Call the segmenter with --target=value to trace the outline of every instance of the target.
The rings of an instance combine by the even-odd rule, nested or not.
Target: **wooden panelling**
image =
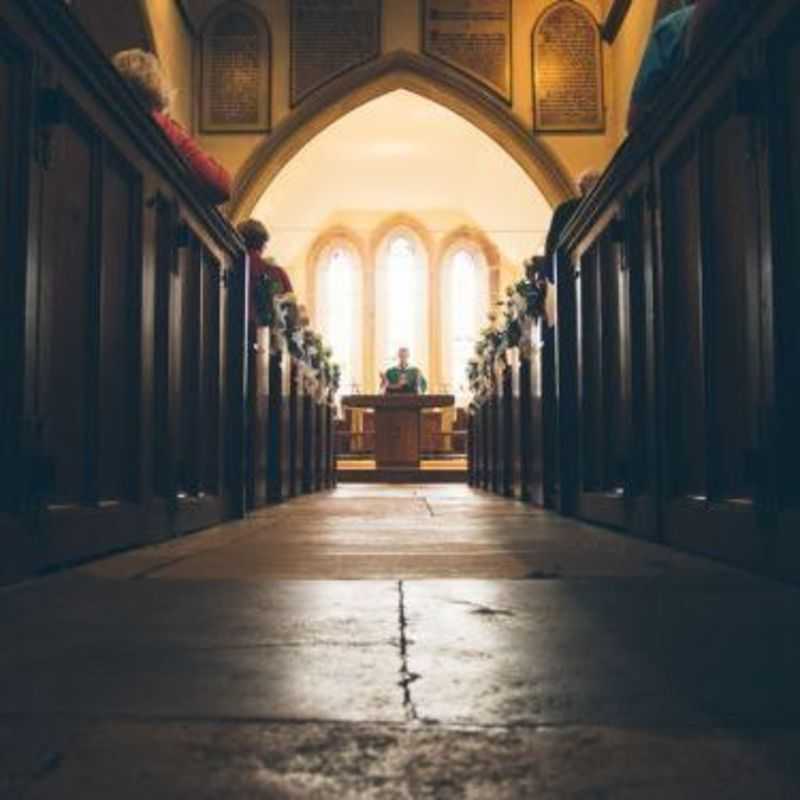
[[[319,491],[326,487],[326,453],[328,438],[328,422],[327,405],[324,403],[315,402],[313,412],[315,419],[316,434],[314,446],[313,460],[314,462],[314,478],[313,491]]]
[[[582,256],[579,281],[579,329],[580,355],[579,368],[581,384],[581,457],[582,487],[584,491],[599,491],[603,488],[604,478],[605,438],[603,356],[602,281],[602,275],[597,245],[593,245],[591,249]]]
[[[541,482],[541,493],[536,492],[535,496],[541,498],[533,501],[550,509],[557,507],[560,486],[559,465],[559,446],[558,383],[555,329],[544,323],[541,349],[536,356],[538,364],[530,364],[532,387],[538,387],[538,392],[532,395],[533,408],[531,413],[538,414],[538,422],[533,426],[542,432],[538,460],[542,463],[536,464],[536,459],[532,457],[531,476],[536,474]]]
[[[772,295],[775,307],[774,333],[777,345],[775,354],[776,432],[774,471],[776,475],[778,503],[793,510],[788,516],[793,523],[797,518],[797,511],[800,507],[800,480],[796,466],[800,443],[800,329],[797,316],[800,305],[800,222],[800,99],[797,88],[800,77],[800,13],[795,12],[783,29],[774,36],[768,45],[770,85],[773,89],[775,107],[770,126],[770,151],[769,160],[771,191],[772,252],[774,263]],[[794,553],[793,560],[800,572],[800,541],[794,541],[788,548]],[[792,530],[792,523],[787,523],[783,529]],[[796,526],[791,537],[798,540]]]
[[[326,488],[334,488],[337,484],[336,461],[338,444],[335,435],[336,426],[335,421],[336,417],[336,413],[332,405],[329,404],[326,409],[327,425],[327,450],[326,461],[327,465],[326,476]]]
[[[774,504],[778,511],[777,531],[774,541],[772,556],[778,572],[795,577],[800,574],[800,480],[797,467],[797,455],[800,450],[800,328],[797,317],[800,304],[800,199],[800,100],[797,89],[800,78],[800,12],[796,11],[771,40],[766,48],[769,55],[768,75],[773,94],[774,109],[770,119],[768,166],[768,196],[763,201],[770,211],[771,252],[767,247],[765,252],[773,258],[772,284],[769,289],[774,309],[774,323],[764,328],[775,337],[774,370],[774,399],[768,406],[771,419],[765,430],[774,443],[765,462],[769,463],[768,474],[774,476]]]
[[[487,403],[489,412],[488,419],[488,461],[490,489],[494,492],[499,494],[503,492],[502,483],[502,468],[503,458],[502,435],[502,417],[500,396],[496,393]]]
[[[199,421],[199,429],[205,433],[199,440],[200,455],[198,460],[200,473],[199,487],[202,493],[215,495],[220,492],[222,477],[221,473],[222,465],[221,455],[222,443],[222,388],[227,371],[223,358],[225,351],[222,333],[226,330],[224,297],[220,262],[204,247],[202,254],[201,281],[201,300],[202,304],[200,340],[201,350],[201,383]]]
[[[177,464],[177,486],[179,491],[195,496],[199,490],[198,470],[199,464],[198,439],[197,432],[200,428],[200,408],[201,354],[200,342],[202,254],[200,243],[191,236],[189,243],[181,248],[179,258],[180,295],[181,299],[179,316],[174,320],[177,329],[174,334],[179,342],[179,391],[176,403],[178,411],[175,418],[178,424],[179,454]]]
[[[663,236],[664,249],[662,271],[664,289],[665,345],[666,355],[665,376],[667,401],[668,455],[668,492],[675,496],[705,497],[707,492],[706,465],[707,442],[703,310],[703,273],[700,249],[700,184],[698,151],[693,138],[682,149],[678,156],[667,164],[662,174]]]
[[[270,355],[269,398],[269,455],[268,463],[269,477],[269,497],[271,502],[280,502],[290,497],[291,475],[290,444],[291,364],[288,354],[285,349]]]
[[[97,229],[98,204],[94,187],[99,178],[97,159],[98,142],[86,120],[74,112],[61,125],[52,142],[52,161],[44,179],[42,224],[40,241],[41,257],[38,340],[39,344],[37,388],[39,415],[43,421],[45,457],[50,466],[49,503],[54,506],[79,505],[89,500],[90,484],[89,463],[92,457],[90,425],[96,418],[97,409],[93,396],[91,352],[93,348],[95,277],[99,249],[92,235]]]
[[[14,74],[13,66],[0,39],[0,165],[10,164],[15,153],[11,111]],[[13,181],[11,172],[3,168],[0,172],[0,253],[10,253],[12,232],[9,222],[9,210]],[[14,428],[13,404],[4,390],[0,402],[0,463],[9,465],[15,455],[16,448],[10,442],[11,432]],[[19,378],[12,366],[14,359],[11,345],[13,329],[0,322],[0,372],[9,383],[18,382]],[[12,297],[10,272],[20,266],[12,260],[4,258],[0,264],[0,319],[7,320],[11,311]],[[0,513],[13,511],[15,491],[10,479],[10,470],[0,472]],[[21,297],[16,297],[17,302],[21,302]]]
[[[268,481],[269,479],[268,464],[273,455],[271,451],[269,436],[269,416],[270,396],[269,367],[270,329],[265,327],[253,328],[249,361],[248,410],[248,422],[246,435],[248,451],[248,471],[247,504],[249,509],[259,508],[269,501]]]
[[[317,467],[316,454],[316,443],[318,432],[317,417],[315,411],[316,404],[309,394],[304,395],[302,407],[303,420],[302,457],[302,478],[301,485],[303,493],[310,493],[316,490],[316,471]]]
[[[0,7],[0,240],[4,255],[0,268],[0,377],[5,388],[0,403],[0,432],[3,475],[16,474],[14,481],[1,483],[0,527],[13,531],[0,576],[3,580],[217,523],[242,510],[233,498],[243,490],[242,470],[236,470],[244,434],[231,394],[244,406],[244,380],[237,391],[237,372],[244,359],[244,311],[244,282],[222,276],[241,275],[244,259],[239,238],[219,213],[199,202],[179,158],[150,122],[63,3],[15,0]]]
[[[558,325],[555,336],[556,352],[556,365],[557,415],[558,483],[557,510],[566,515],[572,515],[577,512],[579,494],[583,479],[579,455],[581,449],[582,433],[580,429],[581,419],[581,398],[582,390],[579,377],[579,365],[581,361],[580,328],[581,313],[580,302],[581,284],[580,280],[581,266],[576,254],[574,262],[566,248],[561,247],[556,254],[556,280],[558,315]]]
[[[491,410],[491,403],[487,401],[482,404],[480,411],[480,449],[481,457],[479,475],[480,473],[480,487],[484,489],[489,489],[491,485],[491,434],[490,425],[492,417]]]
[[[564,232],[558,256],[558,396],[561,511],[616,525],[641,535],[757,568],[800,575],[800,546],[789,532],[797,520],[798,488],[796,461],[800,440],[800,336],[796,322],[800,283],[797,273],[800,181],[800,108],[796,88],[800,73],[800,10],[788,0],[771,4],[741,3],[726,30],[696,57],[645,124],[626,141],[590,198],[580,206]]]
[[[163,498],[171,496],[175,492],[172,484],[174,451],[170,422],[171,371],[170,367],[171,357],[170,321],[172,317],[174,272],[177,267],[177,251],[175,245],[175,237],[177,230],[177,212],[175,206],[161,197],[157,199],[156,214],[156,240],[154,334],[153,340],[154,354],[153,368],[154,380],[153,403],[153,427],[152,431],[154,492]]]
[[[514,410],[515,399],[513,388],[514,381],[511,366],[507,365],[501,373],[498,388],[498,401],[497,405],[499,446],[497,455],[498,461],[498,492],[504,496],[512,497],[518,482],[514,473],[518,465],[517,454],[519,446],[518,436],[519,432],[514,423],[518,418],[518,414]]]
[[[305,425],[304,406],[305,392],[301,377],[300,366],[296,359],[292,358],[291,363],[291,389],[289,399],[289,430],[290,496],[295,497],[303,494],[304,446],[304,429]]]
[[[629,384],[630,442],[627,477],[627,491],[635,497],[644,493],[651,487],[649,440],[649,419],[654,410],[649,395],[654,389],[649,379],[653,353],[650,344],[652,316],[649,312],[651,308],[652,275],[648,275],[648,265],[646,257],[648,222],[645,188],[637,188],[627,201],[625,213],[626,227],[626,266],[629,284],[629,312],[628,317],[630,329],[630,380]]]
[[[548,432],[545,400],[544,363],[546,342],[543,349],[533,349],[529,357],[522,360],[520,375],[521,389],[521,431],[524,471],[528,488],[527,497],[534,505],[542,506],[546,504],[547,464],[552,468],[554,462],[546,462],[548,446],[556,447],[556,428],[550,430],[551,438],[548,442]],[[551,350],[554,345],[553,337],[550,337]],[[550,385],[550,390],[554,390],[554,385]]]
[[[610,229],[606,229],[600,243],[599,257],[600,261],[602,334],[603,402],[604,417],[603,426],[603,471],[601,488],[607,492],[617,492],[623,489],[628,459],[628,426],[630,397],[627,388],[628,368],[628,318],[629,312],[627,274],[621,270],[620,247],[613,240]]]
[[[0,265],[0,375],[4,383],[0,396],[0,466],[8,464],[8,469],[0,469],[0,514],[17,510],[25,501],[24,496],[36,479],[35,466],[21,451],[23,428],[27,428],[27,436],[33,436],[33,421],[24,419],[24,382],[26,281],[26,246],[29,160],[25,157],[28,138],[28,115],[30,108],[30,57],[23,45],[0,23],[0,165],[0,253],[4,253]]]
[[[528,461],[522,422],[523,412],[523,362],[527,360],[522,358],[519,349],[510,352],[509,385],[509,390],[511,409],[511,417],[509,427],[511,440],[510,445],[510,475],[507,483],[511,496],[521,500],[528,499]],[[529,387],[525,387],[525,393],[529,392]]]
[[[103,176],[102,206],[101,265],[99,279],[100,313],[99,344],[98,496],[100,500],[134,500],[138,497],[139,436],[141,277],[141,217],[142,203],[141,180],[130,165],[108,149]]]
[[[761,368],[761,272],[759,262],[759,201],[752,148],[756,145],[751,118],[737,113],[732,95],[709,125],[707,144],[708,171],[704,206],[708,214],[704,247],[706,315],[708,322],[707,344],[710,442],[710,494],[715,499],[752,500],[755,494],[755,482],[759,451]]]

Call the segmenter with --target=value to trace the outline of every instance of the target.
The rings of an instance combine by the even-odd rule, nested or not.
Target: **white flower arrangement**
[[[496,312],[488,314],[488,323],[481,331],[475,347],[475,355],[468,361],[467,376],[472,397],[471,408],[476,409],[491,396],[507,365],[506,353],[513,348],[519,348],[526,355],[533,349],[532,332],[537,321],[546,317],[549,323],[555,316],[555,293],[551,284],[543,279],[530,280],[526,278],[505,288],[505,299],[497,305],[503,308],[504,320],[502,326],[498,326],[498,316]]]
[[[286,347],[298,365],[297,377],[298,385],[320,403],[328,402],[332,404],[339,387],[341,371],[337,365],[332,362],[333,350],[325,345],[322,337],[310,328],[300,312],[296,296],[292,292],[276,296],[273,301],[274,319],[271,334],[271,349],[276,353]]]

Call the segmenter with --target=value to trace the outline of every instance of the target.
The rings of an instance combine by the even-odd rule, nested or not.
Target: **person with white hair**
[[[232,183],[228,171],[202,150],[188,133],[169,114],[171,93],[158,58],[152,53],[139,49],[131,49],[117,53],[113,58],[113,64],[135,96],[157,124],[186,163],[205,201],[215,205],[227,202],[231,195]]]

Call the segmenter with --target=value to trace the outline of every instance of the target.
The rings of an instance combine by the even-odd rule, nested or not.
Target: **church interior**
[[[800,795],[800,479],[800,333],[795,320],[800,301],[800,1],[766,0],[2,0],[0,6],[0,631],[0,798],[546,798],[550,800],[776,800]]]

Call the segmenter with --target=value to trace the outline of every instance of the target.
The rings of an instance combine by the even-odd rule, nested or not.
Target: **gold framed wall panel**
[[[235,0],[219,7],[204,25],[200,40],[200,132],[210,134],[233,133],[266,133],[271,128],[272,76],[272,45],[271,32],[267,22],[257,10],[244,3]],[[250,26],[248,31],[235,21],[236,16],[245,20]]]
[[[600,27],[589,9],[574,0],[558,0],[542,12],[535,24],[531,36],[534,131],[542,133],[602,133],[606,130],[602,42]]]
[[[322,87],[353,70],[379,57],[381,53],[382,11],[382,0],[348,0],[344,2],[332,2],[328,0],[290,0],[290,102],[292,109]]]
[[[432,57],[465,74],[508,104],[512,103],[513,77],[513,0],[424,0],[421,4],[421,49],[425,55]]]

